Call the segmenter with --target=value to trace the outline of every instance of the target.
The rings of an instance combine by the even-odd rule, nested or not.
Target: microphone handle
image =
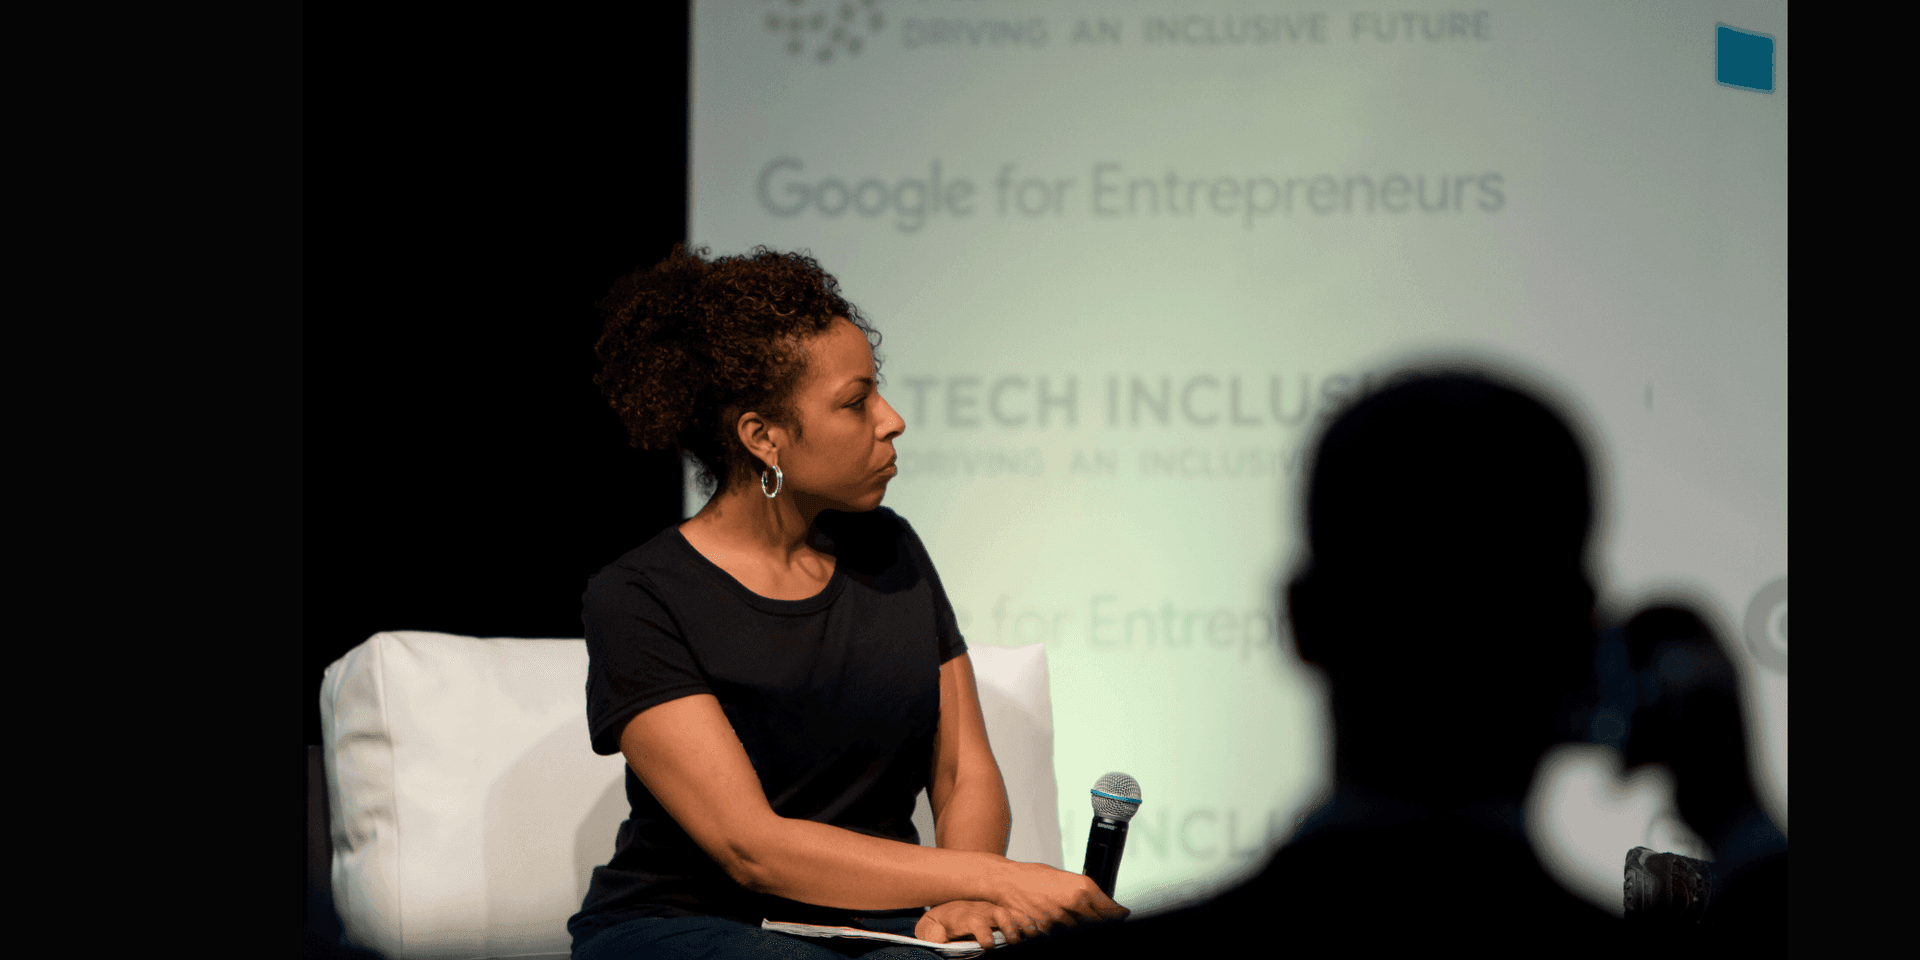
[[[1091,825],[1083,873],[1095,881],[1097,885],[1108,897],[1112,898],[1128,826],[1126,822],[1096,814]]]

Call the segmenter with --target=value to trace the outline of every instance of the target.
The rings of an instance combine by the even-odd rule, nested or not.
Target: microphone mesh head
[[[1096,815],[1108,817],[1124,822],[1129,821],[1138,810],[1141,794],[1139,785],[1135,779],[1125,773],[1111,772],[1100,778],[1093,787],[1092,805]]]

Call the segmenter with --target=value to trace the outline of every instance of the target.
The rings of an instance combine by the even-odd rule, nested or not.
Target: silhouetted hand
[[[1653,607],[1636,614],[1626,626],[1630,660],[1636,669],[1658,677],[1657,692],[1636,710],[1625,758],[1629,766],[1655,762],[1669,765],[1676,782],[1676,804],[1683,819],[1700,831],[1710,844],[1720,841],[1726,828],[1756,801],[1751,784],[1739,690],[1732,664],[1702,619],[1690,609],[1674,605]]]

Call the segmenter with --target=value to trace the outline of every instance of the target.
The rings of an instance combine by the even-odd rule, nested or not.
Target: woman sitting
[[[905,423],[878,392],[877,335],[810,256],[756,250],[747,256],[710,258],[678,248],[665,262],[620,280],[606,299],[598,383],[639,448],[677,448],[698,461],[715,492],[699,514],[627,554],[591,578],[582,602],[590,664],[586,706],[595,751],[625,754],[630,808],[610,862],[595,869],[582,909],[569,922],[575,958],[766,955],[835,957],[879,946],[871,940],[802,940],[759,929],[762,919],[865,927],[929,939],[1021,940],[1059,925],[1126,916],[1088,877],[1003,857],[1011,824],[1007,796],[987,739],[966,648],[932,563],[908,523],[881,505]],[[937,848],[922,847],[910,817],[923,787],[934,811]]]

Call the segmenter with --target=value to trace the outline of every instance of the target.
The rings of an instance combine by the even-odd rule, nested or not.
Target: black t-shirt
[[[649,707],[692,694],[714,694],[742,743],[774,812],[913,844],[920,841],[911,819],[918,793],[926,786],[939,714],[939,668],[966,651],[955,617],[922,544],[904,520],[884,507],[867,513],[824,512],[815,526],[832,541],[837,565],[826,587],[814,597],[790,602],[758,596],[696,551],[676,528],[670,528],[591,577],[582,601],[590,664],[585,698],[593,749],[604,756],[619,753],[619,738],[632,718]],[[582,909],[568,923],[576,941],[635,917],[723,916],[757,924],[763,919],[845,923],[850,915],[748,891],[733,881],[677,824],[628,767],[624,781],[631,814],[620,828],[611,862],[595,869]]]

